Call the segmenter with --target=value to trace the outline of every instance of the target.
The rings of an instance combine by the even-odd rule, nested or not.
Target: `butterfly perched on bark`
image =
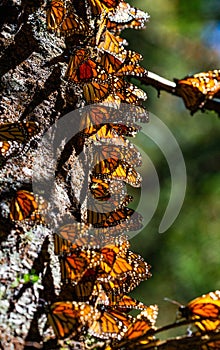
[[[33,193],[23,189],[22,190],[18,190],[14,196],[11,200],[10,205],[10,218],[11,220],[20,221],[27,219],[32,221],[35,222],[44,223],[44,218],[41,214],[46,210],[47,206],[47,202],[42,199]]]
[[[77,15],[74,9],[68,1],[58,0],[53,0],[48,4],[47,15],[47,29],[54,32],[58,35],[64,35],[66,36],[76,34],[80,35],[84,35],[84,36],[89,34],[89,24]]]

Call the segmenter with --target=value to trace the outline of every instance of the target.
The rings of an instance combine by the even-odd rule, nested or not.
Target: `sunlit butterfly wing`
[[[89,55],[89,51],[87,50],[79,49],[81,50],[77,50],[73,56],[71,56],[67,70],[66,75],[70,80],[76,82],[76,83],[85,82],[95,78],[102,80],[106,80],[107,76],[104,70],[99,66],[95,60],[90,58]]]
[[[107,11],[111,10],[117,6],[121,0],[88,0],[88,2],[91,7],[92,12],[95,16],[101,14],[104,10]]]
[[[90,210],[87,210],[87,223],[91,224],[95,227],[109,227],[118,225],[122,221],[129,219],[133,214],[135,210],[125,207],[123,208],[119,208],[112,212],[104,213],[95,212]]]
[[[109,181],[105,179],[98,179],[94,177],[91,178],[90,186],[89,184],[90,191],[93,197],[98,200],[105,201],[109,199],[111,195],[109,191]]]
[[[103,278],[104,281],[108,280],[110,276],[112,279],[117,278],[122,278],[128,271],[132,271],[132,267],[129,263],[125,258],[120,256],[116,256],[112,265],[103,261],[100,262],[100,267],[107,275],[105,279]]]
[[[106,159],[99,163],[94,166],[93,171],[93,175],[97,177],[110,179],[115,180],[122,180],[127,183],[134,187],[140,187],[142,179],[139,173],[135,170],[133,166],[124,161],[111,158],[110,159]]]
[[[136,66],[129,64],[131,65],[123,65],[116,73],[117,76],[131,75],[137,76],[141,76],[147,72],[144,68],[138,65],[134,65]]]
[[[30,217],[31,214],[38,209],[38,204],[34,195],[34,194],[28,191],[24,190],[19,190],[18,192],[17,190],[15,197],[11,200],[10,207],[10,217],[12,220],[16,220],[20,221]]]
[[[65,35],[65,36],[77,34],[86,36],[89,32],[89,26],[82,18],[78,17],[78,15],[74,12],[72,10],[64,20],[58,29],[56,30],[57,34]]]
[[[97,317],[97,313],[92,306],[85,303],[74,302],[64,301],[56,302],[51,305],[50,310],[48,316],[48,322],[52,327],[57,338],[62,339],[67,337],[71,335],[72,337],[78,335],[84,326],[88,325]]]
[[[138,275],[138,278],[147,279],[151,277],[150,269],[151,267],[141,256],[129,250],[128,250],[126,254],[126,258],[128,262],[132,265],[132,271],[128,273],[131,274],[135,279]]]
[[[99,43],[98,47],[100,50],[108,53],[113,55],[119,60],[123,63],[126,58],[127,53],[126,51],[122,45],[118,37],[115,36],[108,31],[106,30],[102,37],[104,39]]]
[[[131,323],[132,321],[132,317],[130,316],[113,309],[103,307],[100,312],[101,312],[101,316],[95,320],[88,330],[89,333],[94,336],[99,338],[106,339],[112,338],[114,339],[118,339],[118,340],[122,338],[123,334]]]
[[[47,26],[49,30],[56,30],[63,21],[65,17],[67,11],[63,1],[52,0],[49,5],[47,11]]]
[[[102,65],[109,74],[111,74],[117,71],[118,71],[121,66],[123,62],[122,62],[112,54],[108,53],[109,52],[104,52],[101,56],[100,64]]]
[[[123,1],[122,0],[114,11],[108,13],[108,17],[107,28],[116,32],[117,33],[126,28],[134,28],[136,29],[143,28],[146,21],[148,20],[149,16],[147,13],[140,10],[132,7],[127,3]]]
[[[192,75],[184,78],[178,81],[178,83],[182,83],[186,82],[192,86],[198,89],[205,95],[209,98],[211,98],[214,96],[218,96],[220,88],[220,70],[214,70],[212,71],[204,72]]]
[[[214,70],[212,71],[204,72],[189,76],[179,80],[174,79],[177,85],[176,90],[178,94],[182,97],[187,108],[191,110],[192,113],[196,112],[200,108],[204,106],[206,100],[215,97],[219,97],[220,85],[220,70]]]
[[[72,9],[68,3],[67,7],[64,2],[60,1],[52,0],[47,11],[47,24],[48,30],[55,31],[57,35],[73,35],[71,34],[87,35],[89,31],[89,27],[87,23],[74,12],[73,7]]]
[[[158,308],[157,305],[151,305],[146,309],[141,312],[135,319],[133,323],[130,325],[125,333],[123,340],[133,340],[139,337],[143,337],[148,332],[153,329],[157,316],[158,312]],[[152,335],[148,337],[149,342],[155,339]]]
[[[148,306],[141,302],[127,295],[123,295],[119,300],[114,302],[110,301],[110,304],[116,308],[118,310],[124,312],[128,312],[132,310],[132,309],[143,310],[148,309]]]
[[[83,86],[83,90],[84,96],[87,102],[90,103],[101,102],[109,93],[109,83],[103,82],[93,81],[93,82],[86,84]]]
[[[82,278],[86,271],[88,269],[96,267],[99,263],[98,258],[94,251],[82,250],[78,250],[80,251],[75,251],[63,256],[60,260],[61,268],[61,280],[66,283],[70,282],[74,284],[75,283],[76,284]]]
[[[181,306],[179,310],[182,316],[188,319],[192,319],[197,327],[203,332],[212,331],[218,329],[220,326],[220,321],[219,317],[220,313],[220,292],[218,289],[217,291],[202,295],[202,296],[195,299],[190,302],[185,306]],[[200,318],[204,318],[200,320]]]
[[[122,102],[126,102],[127,103],[136,105],[140,105],[143,100],[144,102],[147,98],[147,97],[146,93],[142,90],[138,88],[132,84],[130,84],[127,82],[123,80],[117,79],[119,80],[115,80],[113,87],[113,91],[115,95],[119,97]]]
[[[141,176],[140,175],[131,165],[126,162],[122,161],[121,160],[117,168],[111,173],[110,177],[111,179],[115,179],[122,180],[127,183],[134,187],[140,187],[142,180]]]
[[[144,278],[141,277],[133,273],[133,275],[127,274],[122,278],[114,278],[112,281],[111,279],[107,280],[103,279],[103,275],[99,276],[98,278],[99,282],[104,290],[108,297],[111,302],[115,302],[117,303],[124,294],[130,292],[137,287]]]

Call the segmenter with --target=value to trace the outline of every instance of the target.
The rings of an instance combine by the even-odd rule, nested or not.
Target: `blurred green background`
[[[168,126],[178,142],[183,153],[187,170],[187,189],[184,203],[178,218],[166,233],[158,234],[158,228],[168,202],[170,191],[170,175],[168,165],[159,148],[151,142],[146,142],[143,149],[154,163],[160,182],[160,198],[158,207],[152,220],[144,230],[131,240],[131,248],[142,255],[152,267],[153,277],[136,288],[132,295],[147,304],[156,303],[160,306],[159,325],[175,321],[177,306],[164,301],[165,296],[184,304],[196,297],[213,290],[220,289],[219,269],[220,265],[220,223],[219,219],[220,207],[220,154],[219,150],[220,130],[220,120],[214,112],[198,112],[192,117],[180,98],[172,96],[162,91],[159,99],[155,88],[142,86],[148,96],[145,106]],[[143,54],[144,58],[142,64],[149,70],[171,80],[211,69],[220,69],[220,2],[216,0],[205,1],[199,0],[188,1],[180,0],[130,1],[130,4],[148,12],[151,17],[144,31],[126,30],[121,34],[128,39],[130,48]],[[149,200],[147,192],[145,194],[146,202]],[[147,176],[147,171],[142,175]],[[141,144],[141,138],[137,143]]]

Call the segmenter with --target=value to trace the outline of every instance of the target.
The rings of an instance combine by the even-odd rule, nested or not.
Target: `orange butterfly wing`
[[[109,83],[94,81],[93,82],[86,84],[83,86],[83,90],[84,96],[87,102],[90,103],[100,102],[101,101],[108,95],[109,91]]]
[[[215,330],[220,327],[220,321],[219,317],[220,313],[220,292],[218,289],[217,291],[209,293],[195,299],[190,302],[184,307],[180,307],[180,311],[183,317],[196,321],[195,325],[203,332]],[[198,321],[195,320],[202,318],[204,318]]]
[[[25,190],[21,190],[17,191],[16,195],[12,200],[10,206],[10,216],[11,220],[16,220],[20,221],[30,217],[31,214],[38,209],[38,204],[36,200],[34,195],[30,192]]]
[[[50,310],[48,314],[48,322],[52,327],[57,338],[62,339],[67,337],[71,335],[72,337],[78,335],[83,327],[88,324],[92,321],[96,314],[92,306],[85,303],[80,303],[65,301],[56,302],[51,305]]]

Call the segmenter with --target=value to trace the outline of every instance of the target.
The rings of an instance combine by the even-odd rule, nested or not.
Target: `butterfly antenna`
[[[179,306],[180,307],[183,305],[181,304],[175,300],[165,297],[164,300],[165,301],[167,301],[171,303]]]

